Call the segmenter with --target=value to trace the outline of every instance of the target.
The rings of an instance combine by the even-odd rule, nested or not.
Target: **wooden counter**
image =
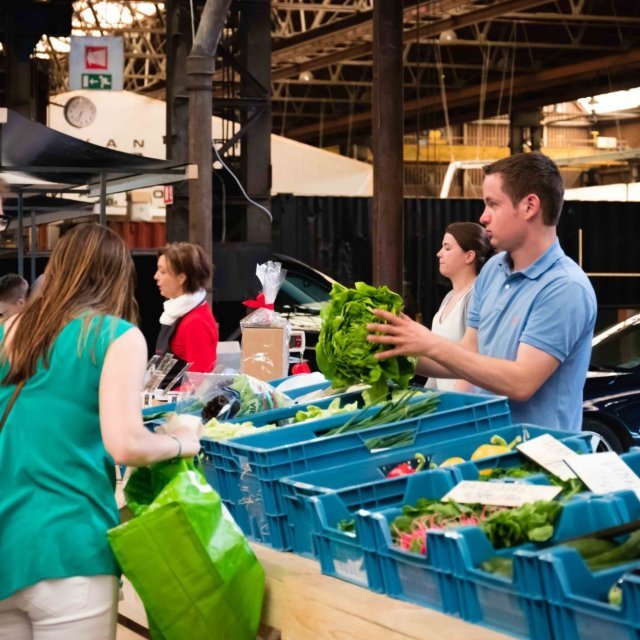
[[[265,571],[266,577],[266,589],[262,623],[280,631],[282,640],[426,640],[507,640],[508,636],[429,609],[403,602],[321,574],[318,563],[291,553],[282,553],[258,544],[251,544]],[[120,604],[119,613],[125,618],[145,628],[147,624],[143,605],[126,578],[124,584],[124,599]]]
[[[317,562],[289,553],[278,552],[258,544],[251,544],[265,571],[267,578],[263,623],[280,630],[283,640],[423,640],[507,640],[508,636],[432,610],[391,598],[322,574]]]

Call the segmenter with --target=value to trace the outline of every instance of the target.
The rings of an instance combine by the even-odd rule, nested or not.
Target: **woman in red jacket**
[[[212,267],[210,259],[200,246],[185,242],[174,242],[166,245],[159,253],[156,272],[154,277],[162,296],[166,298],[163,312],[160,318],[161,327],[156,344],[156,354],[163,355],[168,352],[173,354],[184,364],[191,363],[190,372],[210,372],[215,368],[218,339],[218,325],[206,300],[206,287],[210,286],[211,281]]]

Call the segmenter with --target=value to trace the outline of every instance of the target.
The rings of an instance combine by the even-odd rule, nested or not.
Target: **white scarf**
[[[201,289],[194,293],[186,293],[174,298],[168,299],[163,303],[164,310],[160,318],[160,323],[164,325],[173,325],[178,320],[200,304],[204,300],[206,293],[204,289]]]

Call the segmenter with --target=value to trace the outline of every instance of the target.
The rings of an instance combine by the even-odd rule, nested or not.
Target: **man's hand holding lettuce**
[[[316,350],[317,363],[320,370],[336,389],[361,382],[370,384],[371,388],[365,396],[367,401],[374,402],[385,398],[390,381],[405,389],[415,373],[415,359],[402,356],[381,360],[376,359],[374,354],[385,349],[383,345],[371,343],[367,339],[367,324],[380,321],[371,311],[377,308],[398,314],[403,308],[402,298],[384,286],[376,288],[359,281],[352,290],[337,283],[333,285],[330,305],[323,310],[323,322]]]

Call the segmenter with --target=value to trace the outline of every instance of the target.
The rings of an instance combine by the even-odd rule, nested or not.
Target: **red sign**
[[[104,70],[108,69],[108,47],[104,46],[85,46],[85,56],[84,54],[85,62],[85,69],[100,69]]]
[[[170,205],[174,203],[173,190],[173,185],[165,185],[163,188],[163,197],[165,205]]]

